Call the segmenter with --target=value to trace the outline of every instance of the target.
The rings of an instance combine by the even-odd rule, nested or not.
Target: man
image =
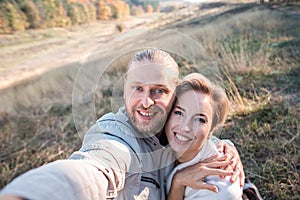
[[[19,197],[26,199],[107,199],[111,198],[122,199],[151,199],[156,200],[165,199],[166,195],[164,187],[165,178],[172,169],[175,158],[167,144],[163,128],[175,97],[173,92],[178,82],[178,66],[172,57],[166,52],[156,49],[147,49],[136,54],[129,62],[124,87],[125,108],[121,108],[116,114],[110,113],[103,116],[96,123],[85,135],[82,147],[79,151],[73,153],[69,160],[62,160],[54,162],[30,171],[17,178],[2,191],[3,198],[20,199]],[[235,160],[234,169],[236,173],[232,178],[233,182],[239,175],[241,180],[245,180],[238,154],[235,148],[223,143],[225,147],[223,152],[231,154]]]

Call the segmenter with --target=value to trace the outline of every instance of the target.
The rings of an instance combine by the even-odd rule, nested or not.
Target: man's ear
[[[123,98],[125,101],[125,90],[127,81],[127,77],[125,75],[124,79],[123,90]]]

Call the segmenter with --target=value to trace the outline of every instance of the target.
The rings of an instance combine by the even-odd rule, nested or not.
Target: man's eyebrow
[[[156,87],[163,87],[167,89],[168,89],[168,86],[163,84],[148,83],[144,83],[136,81],[132,81],[134,82],[131,82],[131,84],[144,85],[154,85]]]
[[[205,114],[199,113],[201,114],[196,114],[196,116],[202,116],[207,118],[209,117]]]

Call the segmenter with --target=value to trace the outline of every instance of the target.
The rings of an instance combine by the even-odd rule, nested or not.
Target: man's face
[[[171,69],[160,65],[149,62],[135,62],[137,63],[132,63],[128,70],[124,88],[124,94],[126,110],[129,118],[136,130],[143,134],[149,135],[154,135],[160,132],[163,128],[174,99],[174,92],[176,85],[175,76]]]

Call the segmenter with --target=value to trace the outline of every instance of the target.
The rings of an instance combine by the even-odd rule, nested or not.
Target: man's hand
[[[217,148],[220,153],[224,153],[227,157],[226,161],[232,161],[232,164],[227,166],[223,168],[228,171],[233,170],[234,174],[231,177],[230,181],[233,183],[239,178],[240,180],[240,186],[242,187],[244,186],[245,174],[244,174],[242,162],[241,162],[239,154],[236,148],[222,141],[221,140],[217,146]],[[224,178],[224,176],[220,176],[223,178]]]
[[[0,200],[25,200],[22,198],[14,196],[4,195],[5,196],[0,196]]]

